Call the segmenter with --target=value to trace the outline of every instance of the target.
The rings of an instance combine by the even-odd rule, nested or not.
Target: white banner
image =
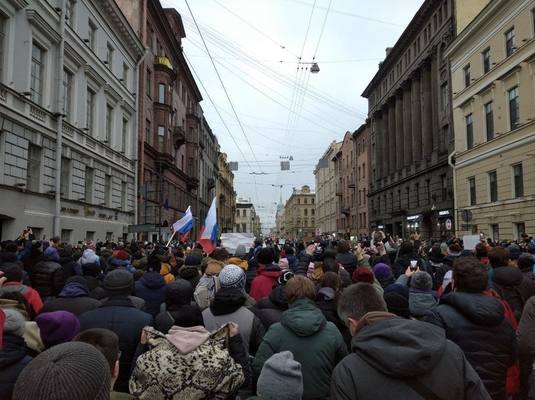
[[[480,243],[481,237],[480,239],[480,235],[467,235],[463,236],[463,245],[465,250],[475,250],[476,244]]]
[[[245,245],[247,253],[251,247],[253,247],[255,238],[254,234],[250,233],[221,233],[221,243],[222,247],[226,249],[229,253],[234,254],[236,250],[239,245]]]

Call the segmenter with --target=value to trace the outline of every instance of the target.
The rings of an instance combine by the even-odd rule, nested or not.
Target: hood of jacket
[[[312,301],[307,299],[299,299],[290,304],[289,309],[283,313],[280,321],[282,325],[289,329],[298,336],[306,337],[311,336],[323,329],[326,323],[326,319],[320,309],[316,307]]]
[[[523,277],[522,271],[518,267],[505,266],[504,267],[500,267],[493,269],[492,276],[492,281],[502,286],[517,286],[521,284]]]
[[[426,373],[434,367],[441,358],[446,346],[446,339],[444,330],[439,327],[423,322],[405,319],[394,316],[369,323],[361,329],[353,338],[351,344],[352,350],[374,368],[384,374],[395,378],[402,379],[419,376]]]
[[[479,325],[488,326],[495,326],[501,324],[504,318],[504,309],[502,303],[497,298],[475,293],[455,292],[446,295],[441,298],[440,303],[449,305],[457,310],[461,314],[474,323]]]
[[[229,314],[234,312],[244,305],[246,300],[246,296],[242,290],[238,288],[220,288],[216,293],[210,307],[211,312],[215,315],[224,315]]]
[[[23,358],[27,355],[27,349],[26,344],[23,338],[21,337],[10,334],[4,334],[3,341],[3,346],[0,352],[0,368],[5,369],[14,364]]]
[[[259,276],[263,276],[268,277],[272,279],[277,279],[281,272],[280,267],[276,264],[271,264],[269,265],[259,265],[258,269],[257,270],[257,275]]]
[[[143,274],[144,275],[140,278],[140,282],[146,287],[150,289],[159,289],[165,286],[165,281],[163,277],[161,276],[159,272],[151,271],[152,272],[147,272]]]
[[[247,260],[244,260],[238,257],[232,257],[227,260],[227,264],[231,264],[236,265],[243,269],[245,271],[247,271],[249,265]]]
[[[89,294],[88,287],[85,285],[78,282],[71,282],[66,284],[62,290],[59,295],[59,297],[70,298],[86,296],[90,295]]]
[[[333,289],[329,287],[322,287],[318,292],[318,296],[320,296],[326,301],[330,301],[335,299],[336,295],[336,291]]]
[[[428,312],[438,304],[438,301],[432,293],[414,292],[411,291],[409,295],[409,309],[412,316],[417,317],[421,317],[425,316]]]
[[[288,309],[288,304],[284,295],[284,286],[280,285],[277,285],[271,292],[269,296],[269,299],[277,308],[285,310]],[[259,303],[259,308],[264,308],[260,306],[261,299]]]
[[[186,327],[172,326],[169,331],[166,337],[179,351],[182,354],[187,354],[195,350],[209,339],[210,333],[202,326]]]

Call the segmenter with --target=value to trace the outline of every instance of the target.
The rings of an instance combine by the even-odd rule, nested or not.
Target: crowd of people
[[[465,249],[460,239],[423,243],[417,234],[405,241],[377,232],[358,242],[317,238],[310,242],[268,240],[255,242],[250,249],[240,246],[231,253],[221,246],[207,255],[199,244],[173,243],[170,247],[144,242],[87,242],[71,245],[56,238],[39,242],[26,233],[20,239],[0,243],[0,400],[143,399],[263,399],[267,400],[362,399],[494,399],[535,399],[535,240],[525,236],[520,242],[498,243],[483,240],[472,249]]]

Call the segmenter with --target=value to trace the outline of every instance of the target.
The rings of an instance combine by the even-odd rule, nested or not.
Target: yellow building
[[[219,229],[221,233],[232,232],[235,226],[236,196],[233,185],[234,175],[229,166],[226,153],[219,152],[218,157],[218,172],[216,184],[216,195],[219,201],[217,213]]]
[[[497,239],[507,239],[518,238],[523,232],[535,234],[535,0],[495,0],[486,5],[474,19],[466,25],[449,48],[447,54],[451,62],[452,85],[452,100],[455,136],[454,179],[457,235],[483,232],[487,236]],[[457,2],[459,7],[468,2]],[[462,14],[464,10],[458,9],[458,14]]]
[[[309,186],[305,185],[299,190],[294,188],[292,194],[289,199],[288,199],[284,208],[284,227],[285,237],[288,239],[310,239],[314,237],[316,224],[315,217],[315,193],[311,191]]]

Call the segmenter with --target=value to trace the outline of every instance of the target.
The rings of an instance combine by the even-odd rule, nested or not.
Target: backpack
[[[201,310],[208,308],[215,296],[215,293],[219,290],[220,286],[219,280],[217,276],[211,276],[203,275],[200,280],[196,287],[193,295],[195,301]]]

